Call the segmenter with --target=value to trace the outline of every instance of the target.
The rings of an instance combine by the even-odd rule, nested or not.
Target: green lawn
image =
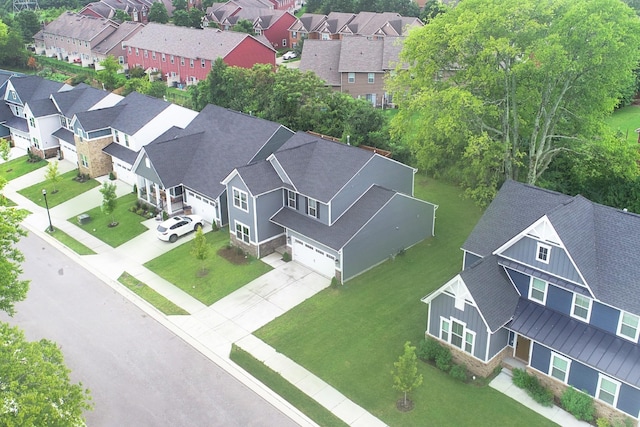
[[[89,248],[64,232],[54,227],[54,232],[49,232],[47,227],[47,233],[49,234],[73,251],[80,255],[87,255],[96,254],[93,250]]]
[[[134,205],[137,198],[136,194],[130,193],[117,199],[117,206],[113,215],[118,225],[114,227],[108,227],[112,220],[112,215],[105,215],[98,206],[88,211],[84,212],[90,216],[91,220],[85,224],[79,225],[77,221],[77,215],[67,219],[114,248],[149,230],[141,223],[145,218],[129,211],[129,208]]]
[[[619,130],[626,138],[630,142],[638,142],[638,134],[634,131],[640,127],[640,106],[631,105],[617,110],[611,115],[607,121],[610,127],[614,130]]]
[[[230,356],[231,360],[250,372],[256,378],[287,401],[300,410],[319,425],[324,427],[335,426],[347,427],[348,425],[334,415],[328,410],[284,379],[281,375],[267,367],[261,362],[245,351],[233,345]]]
[[[458,188],[417,176],[415,192],[417,197],[437,204],[436,237],[422,242],[402,255],[375,268],[337,289],[327,289],[257,331],[256,335],[327,382],[391,426],[422,426],[426,424],[437,426],[500,426],[513,425],[515,420],[527,419],[528,426],[554,425],[544,418],[491,388],[462,384],[427,364],[420,363],[420,371],[424,377],[424,385],[412,394],[417,407],[409,413],[401,413],[395,409],[395,401],[401,396],[391,388],[393,363],[402,352],[404,342],[409,340],[416,344],[424,335],[428,308],[419,299],[439,287],[459,271],[462,263],[462,253],[459,249],[481,214],[481,210],[468,200],[462,198]]]
[[[144,283],[140,281],[126,272],[123,272],[118,281],[166,315],[188,315],[189,313],[161,295]]]
[[[229,235],[228,228],[224,228],[217,232],[211,232],[204,234],[211,248],[204,266],[209,273],[205,275],[200,275],[201,263],[190,252],[193,246],[192,242],[181,245],[159,257],[148,262],[144,265],[157,274],[205,304],[210,305],[270,270],[270,266],[250,256],[246,264],[236,265],[217,255],[217,251],[229,244]]]
[[[41,161],[34,163],[27,162],[28,158],[26,155],[1,164],[0,165],[0,176],[6,180],[9,181],[38,169],[44,167],[48,164],[46,161]]]
[[[44,197],[42,193],[43,188],[47,190],[47,199],[49,208],[54,207],[75,197],[95,187],[100,185],[98,181],[91,179],[85,182],[79,182],[74,180],[78,173],[77,169],[61,174],[61,181],[56,184],[54,193],[54,187],[50,182],[46,180],[18,191],[18,193],[24,196],[41,207],[45,207]]]

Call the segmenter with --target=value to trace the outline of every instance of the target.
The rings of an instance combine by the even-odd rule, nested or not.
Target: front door
[[[530,340],[522,336],[518,335],[517,338],[515,353],[515,357],[529,364],[529,358],[531,342]]]

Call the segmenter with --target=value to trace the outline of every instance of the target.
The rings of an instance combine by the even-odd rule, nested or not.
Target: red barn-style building
[[[140,67],[152,75],[158,71],[169,85],[191,85],[205,79],[216,59],[221,57],[227,65],[249,68],[258,63],[275,65],[276,52],[264,37],[235,32],[210,29],[198,29],[151,23],[124,43],[127,48],[127,60],[130,67]]]

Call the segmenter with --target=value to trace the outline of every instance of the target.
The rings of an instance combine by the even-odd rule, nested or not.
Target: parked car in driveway
[[[282,55],[282,59],[284,60],[288,60],[293,59],[297,57],[297,54],[293,51],[289,51]]]
[[[203,227],[204,223],[203,219],[197,215],[181,215],[172,217],[158,225],[157,230],[157,235],[160,240],[174,242],[181,236]]]

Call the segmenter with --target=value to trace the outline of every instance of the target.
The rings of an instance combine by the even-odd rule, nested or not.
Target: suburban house
[[[463,245],[463,270],[440,288],[422,299],[429,307],[426,334],[451,347],[455,358],[477,373],[487,374],[506,357],[515,358],[557,394],[569,385],[594,396],[598,413],[603,417],[616,409],[636,419],[640,412],[640,287],[636,279],[640,271],[640,215],[594,203],[579,195],[574,197],[507,180]]]
[[[203,26],[209,26],[214,23],[219,28],[226,31],[232,30],[239,20],[249,20],[253,25],[253,30],[256,35],[263,35],[271,44],[276,49],[281,49],[289,46],[289,28],[296,20],[295,16],[287,10],[282,10],[241,6],[233,0],[220,4],[215,3],[212,7],[208,8],[203,21]]]
[[[388,37],[406,36],[411,28],[424,26],[423,22],[417,17],[404,17],[396,13],[390,12],[379,13],[371,12],[361,12],[357,14],[338,12],[332,12],[328,15],[304,13],[289,29],[290,45],[294,47],[303,39],[322,40],[338,40],[346,36],[362,36],[373,39]]]
[[[185,129],[175,127],[169,130],[148,145],[142,147],[132,170],[138,177],[137,185],[139,197],[149,203],[162,208],[171,214],[188,210],[201,216],[206,220],[221,226],[228,225],[226,187],[220,183],[234,168],[265,159],[293,135],[292,131],[277,123],[213,105],[207,105]]]
[[[39,129],[31,110],[37,110],[39,118],[57,114],[49,98],[51,94],[73,89],[69,85],[44,79],[37,76],[14,76],[6,81],[3,100],[11,112],[11,116],[2,125],[9,130],[10,137],[14,146],[27,150],[33,145],[39,148],[42,135],[47,131]],[[34,132],[33,137],[30,131]],[[27,104],[32,106],[27,108]]]
[[[12,111],[9,106],[5,101],[0,104],[0,138],[10,138],[10,129],[3,125],[14,116]],[[5,92],[7,87],[7,83],[14,74],[11,72],[0,70],[0,98],[4,100]]]
[[[386,91],[384,81],[388,73],[395,69],[399,62],[399,57],[404,37],[388,37],[377,39],[373,39],[357,36],[350,36],[337,40],[333,40],[326,42],[310,39],[305,42],[299,67],[300,71],[311,71],[324,81],[327,86],[335,90],[346,93],[355,98],[364,98],[374,106],[385,108],[393,101]]]
[[[258,63],[275,65],[275,51],[263,36],[255,37],[248,34],[214,29],[198,29],[150,23],[124,43],[127,48],[127,61],[130,67],[138,66],[151,74],[159,72],[168,85],[191,85],[205,79],[216,59],[221,57],[227,65],[249,68]]]
[[[262,257],[285,245],[294,260],[307,266],[327,277],[335,277],[342,283],[400,253],[426,238],[434,235],[435,213],[437,206],[413,197],[415,169],[370,151],[299,132],[279,149],[265,159],[235,169],[222,181],[227,190],[231,242],[258,257]]]
[[[126,67],[124,49],[122,45],[123,41],[127,40],[143,27],[140,23],[126,21],[120,24],[108,19],[78,14],[71,12],[65,12],[49,24],[34,37],[37,53],[87,67],[94,67],[110,54],[119,59],[121,64]]]
[[[222,4],[229,4],[239,8],[248,8],[272,10],[279,10],[292,12],[301,7],[301,0],[231,0]],[[210,8],[207,8],[207,13],[209,12]],[[215,2],[213,7],[215,8]]]
[[[120,180],[135,185],[136,178],[131,169],[141,147],[149,143],[174,126],[185,127],[198,113],[194,111],[153,97],[132,92],[114,106],[75,113],[70,124],[73,130],[78,162],[79,172],[94,177],[105,175],[113,171]]]
[[[130,16],[132,22],[141,23],[148,23],[148,13],[152,5],[158,1],[150,0],[100,0],[100,1],[89,3],[80,10],[79,14],[100,18],[111,19],[115,17],[116,11],[120,10],[126,13]],[[174,8],[170,0],[162,0],[170,16]]]

